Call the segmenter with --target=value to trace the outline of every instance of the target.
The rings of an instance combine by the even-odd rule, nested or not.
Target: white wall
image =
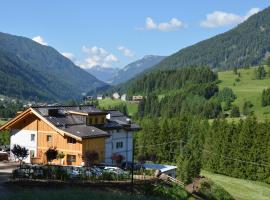
[[[112,131],[108,132],[111,134],[111,137],[107,138],[105,144],[105,163],[109,164],[113,164],[111,158],[114,153],[120,154],[125,157],[123,161],[132,161],[132,156],[133,138],[133,133],[131,132],[127,132],[124,130],[120,130],[118,133],[115,129],[112,133]],[[116,148],[116,143],[118,142],[123,142],[123,147],[121,148]]]
[[[23,161],[30,164],[30,151],[33,150],[34,150],[35,154],[34,156],[37,156],[37,131],[23,130],[12,130],[11,133],[10,146],[12,149],[14,145],[17,144],[28,149],[29,150],[29,154],[27,158]],[[31,134],[34,134],[35,136],[35,141],[31,141]],[[11,158],[14,159],[14,157],[11,152]]]

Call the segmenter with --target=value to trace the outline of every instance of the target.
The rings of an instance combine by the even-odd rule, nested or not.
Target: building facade
[[[98,109],[93,106],[57,106],[55,107],[32,107],[22,112],[0,128],[0,130],[10,130],[11,136],[11,148],[16,144],[25,147],[29,150],[29,155],[24,161],[28,163],[47,163],[45,152],[50,148],[55,148],[66,156],[62,159],[53,161],[54,164],[69,165],[83,165],[85,152],[94,151],[98,154],[98,163],[113,164],[112,156],[116,154],[120,154],[124,157],[124,161],[131,161],[132,155],[133,133],[141,128],[130,121],[130,119],[119,112],[114,110],[103,111]]]

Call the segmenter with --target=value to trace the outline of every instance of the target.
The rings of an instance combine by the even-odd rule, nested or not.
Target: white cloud
[[[165,22],[157,23],[150,17],[147,17],[145,23],[145,28],[142,29],[152,30],[167,31],[172,31],[176,30],[185,26],[183,22],[180,20],[176,18],[172,18],[169,22]],[[141,29],[143,28],[138,28]]]
[[[76,61],[75,55],[69,52],[64,52],[60,54],[62,54],[62,55],[74,62]]]
[[[41,36],[35,36],[37,37],[33,37],[32,40],[42,45],[43,45],[47,46],[48,44],[48,42],[47,44]]]
[[[246,15],[242,16],[232,13],[225,12],[221,11],[214,11],[213,13],[207,14],[206,19],[201,22],[200,25],[203,27],[208,28],[212,28],[225,26],[230,25],[235,25],[240,23],[244,21],[253,15],[260,11],[260,9],[258,8],[251,8],[247,13]]]
[[[84,61],[79,63],[79,65],[83,68],[91,68],[97,65],[99,65],[102,67],[110,67],[112,63],[117,62],[118,62],[118,58],[114,55],[108,52],[104,49],[96,46],[90,47],[83,46],[82,49],[82,50],[87,56],[84,60]]]
[[[116,47],[118,48],[116,49],[123,53],[123,55],[129,58],[133,58],[134,56],[134,52],[127,48],[123,46],[118,46],[120,47]]]

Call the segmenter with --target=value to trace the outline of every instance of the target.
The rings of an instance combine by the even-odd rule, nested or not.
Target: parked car
[[[110,172],[114,174],[120,176],[118,175],[123,176],[128,176],[129,174],[129,173],[125,171],[118,167],[104,167],[104,170],[108,172]]]
[[[121,168],[125,170],[131,170],[132,168],[132,162],[124,162],[121,164]],[[132,169],[137,170],[145,169],[145,167],[141,164],[137,163],[134,163],[134,168]]]
[[[95,166],[92,166],[90,169],[93,174],[97,176],[101,176],[102,175],[102,171],[99,167]]]

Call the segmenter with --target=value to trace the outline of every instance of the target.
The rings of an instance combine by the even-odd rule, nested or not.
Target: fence
[[[52,180],[68,182],[96,182],[131,182],[132,179],[130,171],[125,171],[117,167],[101,167],[96,166],[88,167],[61,166],[53,165],[24,165],[19,168],[13,171],[13,178],[21,180],[23,179],[32,180]],[[139,170],[135,170],[134,180],[149,180],[154,179],[154,173],[151,171],[143,169]]]

